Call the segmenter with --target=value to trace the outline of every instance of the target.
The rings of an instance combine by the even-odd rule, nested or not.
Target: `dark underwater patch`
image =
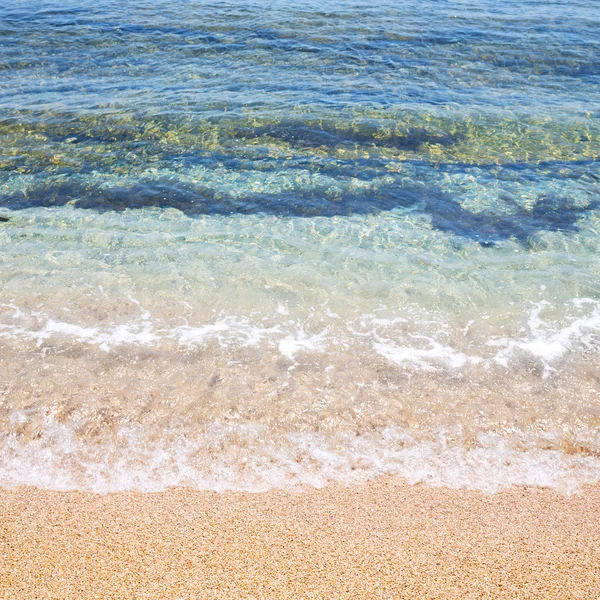
[[[379,189],[375,188],[357,194],[328,195],[327,190],[301,191],[292,190],[276,194],[261,193],[247,194],[239,198],[218,192],[206,186],[184,182],[174,178],[169,179],[140,181],[132,187],[102,187],[74,180],[57,182],[30,189],[27,193],[19,193],[0,198],[0,205],[13,210],[42,206],[47,207],[57,207],[69,204],[75,207],[103,212],[147,208],[174,208],[191,217],[203,215],[264,214],[293,217],[310,217],[321,216],[328,217],[375,213],[403,206],[412,206],[423,200],[423,191],[420,187],[400,186],[387,186]]]
[[[359,124],[354,128],[342,129],[326,122],[312,123],[304,121],[283,120],[277,123],[254,127],[241,127],[233,130],[233,137],[246,140],[252,140],[264,137],[284,141],[295,147],[315,148],[323,146],[332,147],[350,144],[369,145],[415,151],[426,144],[435,144],[445,146],[455,145],[460,139],[458,135],[447,133],[433,133],[421,128],[412,128],[404,132],[392,132],[386,131],[379,127],[365,123]]]
[[[507,239],[515,239],[522,243],[528,243],[534,235],[541,231],[562,231],[573,232],[578,230],[577,222],[588,211],[599,207],[599,203],[594,203],[584,208],[576,205],[569,198],[553,197],[539,199],[530,211],[520,207],[511,215],[492,215],[467,211],[457,202],[447,199],[433,206],[428,205],[427,210],[431,215],[433,227],[441,231],[472,239],[488,246]]]
[[[191,217],[206,215],[265,214],[286,217],[328,217],[370,214],[402,208],[412,208],[430,216],[432,228],[489,246],[510,238],[526,244],[540,231],[558,231],[573,232],[578,230],[577,222],[589,211],[600,207],[600,202],[595,202],[585,207],[575,204],[571,199],[558,196],[546,196],[537,201],[530,211],[514,203],[512,214],[504,215],[477,213],[466,210],[457,200],[435,187],[398,181],[384,186],[368,185],[358,192],[333,194],[325,189],[290,191],[275,194],[259,193],[235,197],[221,193],[206,186],[184,182],[175,178],[158,180],[143,180],[131,187],[107,187],[70,180],[45,184],[23,193],[0,197],[0,206],[13,210],[40,206],[52,207],[70,204],[77,208],[101,212],[148,208],[174,208]]]

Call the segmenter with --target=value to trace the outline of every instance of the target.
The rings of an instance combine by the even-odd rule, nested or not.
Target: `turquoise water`
[[[600,481],[600,60],[600,11],[594,2],[348,2],[290,3],[153,1],[15,2],[0,9],[0,484],[70,489],[161,489],[174,484],[208,489],[259,489],[360,481],[388,472],[430,484],[490,490],[523,483],[573,490],[582,483]]]

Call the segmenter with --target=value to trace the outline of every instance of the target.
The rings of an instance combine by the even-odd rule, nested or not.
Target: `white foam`
[[[585,315],[573,317],[568,325],[562,326],[546,322],[541,317],[542,312],[551,307],[549,302],[543,301],[534,306],[530,313],[527,324],[527,334],[517,338],[494,338],[488,341],[489,346],[502,348],[493,356],[493,361],[507,368],[511,361],[522,356],[526,356],[540,362],[543,368],[543,376],[548,377],[555,369],[553,365],[571,351],[575,351],[578,347],[598,353],[600,349],[600,306],[598,302],[585,298],[572,300],[572,304],[578,309],[587,308],[589,312]]]
[[[475,356],[471,356],[440,343],[430,337],[419,335],[410,335],[412,339],[426,341],[427,348],[420,348],[416,346],[399,346],[388,340],[381,340],[374,343],[372,348],[391,362],[401,366],[408,363],[424,371],[434,371],[440,365],[452,369],[458,369],[467,365],[473,365],[482,362],[482,358]]]
[[[289,315],[289,311],[285,306],[280,303],[279,303],[277,307],[276,312],[281,315]]]
[[[0,323],[0,339],[18,338],[32,340],[37,347],[68,343],[94,344],[108,353],[124,345],[148,346],[174,342],[183,346],[201,346],[215,339],[222,348],[235,346],[254,347],[264,344],[294,363],[299,352],[323,352],[332,347],[370,349],[398,367],[431,372],[441,369],[462,370],[481,364],[488,366],[498,365],[508,369],[524,359],[537,362],[542,368],[544,377],[549,377],[569,354],[600,352],[600,302],[585,298],[571,300],[567,309],[559,307],[560,320],[552,321],[542,317],[553,308],[546,300],[532,307],[523,330],[516,336],[492,336],[487,340],[481,340],[476,347],[470,339],[477,320],[473,318],[464,326],[455,327],[458,348],[445,341],[452,338],[453,327],[441,320],[410,321],[402,316],[379,318],[370,313],[342,323],[336,313],[319,333],[307,331],[306,324],[290,317],[280,304],[272,316],[260,315],[258,320],[236,315],[217,314],[213,320],[195,325],[186,324],[178,327],[168,327],[155,318],[134,299],[129,299],[138,306],[139,314],[127,322],[108,325],[84,325],[34,311],[27,313],[13,304],[0,305],[11,312],[4,312],[5,323]],[[489,315],[478,318],[489,323]]]
[[[399,476],[412,483],[495,492],[512,485],[530,485],[555,488],[566,493],[572,492],[582,485],[600,482],[600,459],[596,456],[569,455],[555,450],[517,450],[500,438],[481,439],[475,448],[448,444],[443,433],[433,442],[417,442],[407,433],[391,427],[367,435],[339,434],[328,437],[320,433],[300,432],[271,437],[263,427],[251,424],[231,426],[212,424],[199,436],[185,436],[186,443],[148,442],[140,428],[123,429],[112,446],[83,442],[66,426],[47,422],[45,436],[23,443],[16,437],[6,437],[1,445],[0,485],[7,487],[28,485],[57,490],[88,490],[101,493],[132,490],[158,491],[179,485],[214,491],[261,491],[302,486],[321,487],[331,482],[358,483],[383,475]]]
[[[8,308],[12,310],[13,312],[11,316],[14,320],[25,315],[24,314],[22,310],[17,306],[13,304],[0,304],[0,308]]]
[[[249,319],[230,315],[219,315],[215,321],[196,326],[185,325],[170,329],[158,329],[149,312],[142,309],[140,316],[127,323],[103,328],[97,327],[85,327],[72,323],[58,321],[40,314],[30,313],[39,322],[44,323],[37,328],[27,328],[13,324],[0,324],[0,336],[6,339],[17,338],[34,339],[38,348],[53,339],[96,345],[107,352],[121,345],[151,345],[164,340],[173,340],[184,346],[203,345],[215,339],[223,349],[233,345],[242,346],[256,346],[266,340],[275,347],[287,358],[293,361],[298,352],[322,351],[324,345],[327,329],[315,334],[310,334],[290,320],[287,331],[277,324],[270,327],[251,323]]]
[[[325,341],[327,330],[323,330],[320,334],[308,335],[302,328],[284,337],[278,344],[279,352],[291,361],[295,363],[295,356],[300,351],[318,351],[322,350]]]
[[[43,326],[37,329],[28,329],[14,325],[0,324],[0,336],[5,338],[18,337],[35,340],[37,347],[41,346],[49,340],[55,338],[67,338],[73,341],[97,345],[103,350],[109,352],[113,347],[125,344],[134,344],[141,345],[150,344],[157,340],[158,336],[153,331],[153,326],[151,322],[145,319],[137,319],[128,324],[119,325],[103,330],[97,327],[83,327],[79,325],[48,318]]]
[[[219,318],[213,323],[209,323],[198,327],[182,326],[175,329],[170,336],[176,338],[181,345],[201,345],[212,339],[216,339],[222,348],[235,344],[245,346],[255,346],[268,336],[280,333],[280,329],[276,327],[267,328],[251,324],[248,319],[242,319],[232,316],[224,316]]]

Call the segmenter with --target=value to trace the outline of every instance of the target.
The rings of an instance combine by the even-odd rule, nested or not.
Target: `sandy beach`
[[[174,489],[161,493],[125,493],[102,495],[21,488],[0,492],[0,598],[12,599],[163,598],[316,598],[497,599],[501,598],[590,599],[600,597],[600,487],[587,487],[579,494],[565,496],[548,489],[514,487],[494,495],[422,486],[410,486],[397,479],[382,478],[362,486],[309,489],[300,493],[279,491],[258,494],[197,492],[189,489]]]

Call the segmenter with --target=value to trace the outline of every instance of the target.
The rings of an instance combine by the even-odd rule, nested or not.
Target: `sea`
[[[0,486],[103,492],[163,490],[175,485],[215,491],[259,491],[361,483],[380,476],[397,476],[411,483],[495,492],[512,485],[548,486],[569,494],[600,480],[600,3],[593,0],[309,0],[305,2],[242,0],[9,0],[0,4]]]

